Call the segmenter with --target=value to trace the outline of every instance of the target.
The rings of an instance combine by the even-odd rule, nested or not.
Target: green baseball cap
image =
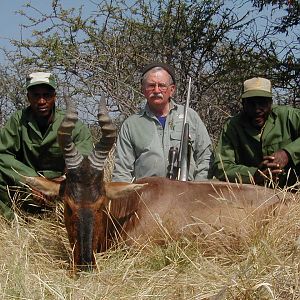
[[[42,84],[46,84],[50,86],[55,89],[57,88],[57,84],[55,78],[51,73],[45,72],[36,72],[28,75],[28,76],[26,79],[26,89],[33,86]]]

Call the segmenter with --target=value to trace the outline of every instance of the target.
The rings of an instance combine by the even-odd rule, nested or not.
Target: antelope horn
[[[83,156],[79,153],[72,139],[71,135],[74,128],[75,124],[78,119],[78,114],[74,105],[69,96],[64,92],[64,98],[66,105],[66,114],[58,130],[58,142],[63,152],[65,162],[67,169],[77,168],[83,159]]]
[[[116,127],[109,116],[106,106],[106,103],[104,95],[102,95],[99,103],[98,114],[98,118],[99,124],[101,128],[102,134],[100,141],[95,145],[95,148],[91,154],[88,158],[95,169],[99,170],[103,170],[105,161],[116,139],[117,132]]]

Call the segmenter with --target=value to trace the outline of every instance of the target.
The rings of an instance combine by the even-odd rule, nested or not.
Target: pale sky
[[[20,36],[20,29],[19,25],[22,21],[21,20],[22,18],[14,13],[15,10],[19,10],[25,2],[24,0],[0,0],[0,46],[2,47],[6,47],[9,43],[8,39],[11,38],[19,38]]]
[[[39,9],[44,12],[50,9],[51,7],[52,0],[0,0],[0,48],[10,49],[11,47],[8,39],[12,39],[21,40],[21,24],[26,24],[26,18],[23,17],[17,14],[16,11],[21,10],[26,10],[23,6],[27,3],[31,3],[35,7]],[[95,4],[98,1],[88,0],[62,0],[63,8],[79,7],[84,4],[84,9],[83,11],[84,15],[90,15],[95,8]],[[28,30],[23,29],[22,34],[23,38],[30,38],[31,34],[31,29],[26,29]],[[0,50],[0,62],[3,61],[3,55]],[[283,41],[290,38],[282,35]],[[247,7],[247,1],[241,0],[241,3],[245,3]],[[245,11],[245,6],[243,6],[243,14]],[[264,30],[264,26],[261,26],[261,30]],[[258,22],[260,25],[264,24],[258,21]],[[279,39],[278,35],[276,38]]]
[[[21,36],[21,24],[26,24],[26,18],[23,17],[16,13],[16,11],[21,10],[25,10],[24,6],[27,3],[31,3],[35,7],[39,9],[44,12],[51,8],[52,0],[0,0],[0,48],[5,48],[9,49],[11,47],[8,39],[13,39],[20,40],[22,35],[25,38],[29,38],[31,34],[30,30],[23,30]],[[63,0],[62,2],[65,8],[78,7],[84,5],[86,11],[90,12],[95,7],[90,0]],[[0,54],[0,61],[4,58],[0,52]]]

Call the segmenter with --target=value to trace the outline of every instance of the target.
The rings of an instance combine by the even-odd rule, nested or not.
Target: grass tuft
[[[63,223],[62,206],[57,204],[55,213],[31,216],[19,214],[11,224],[0,217],[0,299],[199,299],[215,300],[224,299],[285,299],[300,299],[299,280],[300,245],[300,206],[297,194],[294,201],[290,202],[285,212],[270,217],[269,222],[264,224],[254,224],[249,231],[237,236],[230,236],[221,231],[213,233],[209,236],[198,236],[192,240],[184,238],[177,240],[169,239],[163,247],[152,243],[129,248],[124,245],[120,245],[104,253],[96,254],[96,269],[92,272],[83,272],[75,275],[70,269],[71,251]]]

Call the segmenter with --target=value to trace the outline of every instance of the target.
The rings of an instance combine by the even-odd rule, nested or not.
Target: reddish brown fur
[[[149,183],[139,191],[118,199],[110,200],[106,198],[103,205],[109,213],[109,218],[113,218],[115,223],[121,224],[120,237],[130,243],[150,238],[160,242],[170,236],[174,238],[199,234],[208,234],[223,228],[229,233],[241,233],[248,230],[249,225],[255,222],[260,221],[267,217],[282,200],[283,195],[277,191],[258,186],[230,184],[222,182],[211,181],[194,183],[190,182],[171,181],[165,178],[157,178],[153,177],[140,180],[135,183]],[[109,221],[106,228],[110,243],[115,234],[115,226]],[[104,250],[112,243],[107,244],[107,236],[102,240],[98,240]],[[110,183],[110,188],[114,188],[119,183]]]
[[[65,222],[71,246],[74,250],[74,262],[76,266],[89,267],[95,263],[93,253],[107,250],[117,240],[124,240],[129,244],[144,242],[149,239],[161,243],[170,238],[175,239],[185,235],[191,237],[201,234],[208,235],[219,230],[229,234],[241,234],[248,231],[251,225],[266,220],[284,200],[286,193],[253,185],[241,185],[216,181],[190,182],[172,181],[165,178],[152,177],[139,180],[135,184],[125,183],[103,183],[103,171],[95,171],[85,159],[78,168],[68,171],[66,180],[63,184],[58,183],[65,206]],[[27,183],[47,194],[52,194],[59,189],[42,178],[30,178]]]

